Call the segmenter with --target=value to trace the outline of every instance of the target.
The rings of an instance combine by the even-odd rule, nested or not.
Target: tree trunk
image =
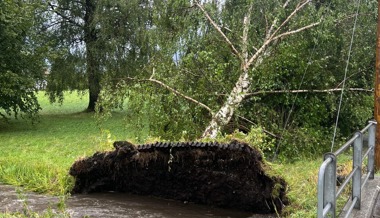
[[[220,131],[222,127],[226,125],[231,119],[233,115],[235,110],[239,107],[241,103],[247,95],[250,89],[251,83],[251,77],[249,76],[248,69],[246,68],[240,76],[233,89],[229,95],[226,101],[223,105],[219,110],[212,118],[211,122],[209,124],[206,128],[201,138],[209,137],[214,139]]]
[[[87,71],[88,82],[89,94],[89,101],[88,106],[86,111],[89,112],[93,112],[95,111],[96,103],[97,103],[100,92],[101,87],[100,86],[100,77],[98,61],[96,59],[96,55],[94,51],[95,47],[90,45],[93,43],[86,43],[87,53],[86,61],[87,67],[86,71]]]
[[[96,4],[94,0],[86,0],[85,5],[86,13],[84,19],[85,23],[84,26],[84,41],[86,45],[86,66],[87,64],[86,71],[88,80],[89,96],[89,102],[86,112],[94,112],[97,103],[101,88],[100,85],[100,73],[99,62],[97,58],[96,47],[97,36],[95,26],[93,23],[96,8]]]
[[[203,133],[202,138],[209,137],[214,139],[224,126],[228,124],[234,114],[235,110],[240,106],[242,102],[250,91],[250,87],[252,82],[249,73],[250,65],[248,57],[249,56],[248,49],[248,32],[249,30],[251,13],[252,13],[253,4],[251,4],[248,10],[248,12],[244,18],[243,23],[244,29],[243,27],[242,47],[242,51],[240,54],[237,50],[230,42],[228,38],[226,37],[222,31],[219,31],[224,37],[226,41],[230,46],[235,54],[242,57],[241,68],[242,73],[240,75],[233,89],[225,102],[218,112],[214,114],[211,121]],[[202,6],[198,4],[198,5],[208,18],[213,24],[215,28],[220,30],[218,26],[214,23],[207,13],[204,10]],[[261,63],[264,57],[257,56],[254,66],[255,67]],[[263,45],[261,50],[256,52],[258,54],[263,52],[263,56],[267,54],[265,52],[266,45]]]
[[[252,82],[252,78],[249,74],[249,69],[255,70],[263,61],[267,57],[270,55],[270,51],[264,47],[261,56],[259,56],[253,64],[253,66],[247,64],[248,58],[247,60],[247,55],[244,55],[245,59],[242,65],[242,72],[235,85],[233,89],[225,102],[218,112],[214,114],[211,121],[203,133],[201,138],[205,138],[207,137],[212,138],[216,138],[217,135],[225,125],[227,125],[233,116],[236,109],[238,109],[242,102],[250,93],[250,89]]]

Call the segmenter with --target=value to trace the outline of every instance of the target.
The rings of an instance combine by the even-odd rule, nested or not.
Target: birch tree
[[[310,29],[320,24],[320,18],[317,14],[318,19],[310,22],[310,11],[315,9],[310,0],[300,0],[296,2],[290,1],[243,1],[231,0],[226,2],[213,1],[212,3],[200,1],[170,1],[160,10],[172,13],[170,17],[156,12],[152,26],[156,27],[149,30],[150,35],[160,39],[150,46],[161,48],[150,59],[149,63],[143,67],[142,71],[152,70],[150,76],[143,72],[143,77],[124,77],[122,81],[134,81],[140,83],[148,82],[153,83],[179,97],[208,112],[210,120],[201,137],[215,138],[225,125],[229,123],[237,109],[241,106],[244,99],[250,96],[252,87],[252,74],[256,73],[256,69],[272,54],[276,46],[286,38]],[[224,58],[228,63],[203,63],[203,60],[216,55],[220,54],[219,60]],[[199,101],[195,95],[202,95],[201,90],[215,95],[204,102],[204,95]],[[201,116],[204,123],[204,114],[184,112],[195,118]],[[115,94],[120,91],[112,91],[107,95],[112,96],[109,101],[115,101]],[[180,55],[178,63],[173,63],[173,53]],[[143,110],[138,102],[136,113]],[[226,11],[230,12],[225,18],[221,16]],[[224,89],[216,92],[214,87]],[[215,68],[221,68],[220,72],[207,72],[210,71],[220,71]],[[169,120],[165,127],[171,125]],[[240,18],[242,9],[244,16]],[[193,58],[199,61],[192,62]],[[211,86],[205,87],[208,82]],[[208,51],[208,46],[213,47]],[[234,71],[228,73],[228,69]],[[201,71],[208,75],[202,75]],[[236,77],[236,81],[230,80]],[[104,102],[104,104],[113,105],[109,103]],[[119,99],[126,97],[122,95]],[[143,92],[150,89],[146,88]],[[187,108],[182,106],[177,107]]]
[[[238,120],[265,127],[278,139],[285,123],[283,119],[290,111],[292,95],[304,95],[303,101],[298,100],[294,128],[302,127],[308,124],[305,118],[309,114],[308,109],[302,109],[308,98],[316,99],[317,103],[306,102],[315,111],[323,113],[318,107],[322,107],[328,110],[322,118],[324,127],[329,128],[328,118],[333,116],[335,93],[341,90],[338,67],[344,62],[344,52],[341,31],[349,28],[351,14],[352,4],[348,5],[342,1],[336,1],[332,7],[330,3],[313,2],[304,0],[294,1],[265,1],[245,0],[209,1],[181,1],[169,0],[162,4],[156,0],[152,5],[154,9],[151,27],[144,34],[149,37],[149,46],[156,49],[150,55],[146,64],[142,66],[140,74],[113,78],[116,82],[122,80],[114,89],[104,95],[110,102],[129,97],[127,116],[131,125],[138,123],[145,129],[150,129],[150,134],[167,138],[181,138],[181,131],[186,131],[190,139],[202,137],[214,137],[220,132],[231,132],[230,125]],[[352,92],[369,93],[371,88],[354,84],[348,90]],[[298,86],[305,68],[312,68],[305,80],[313,86]],[[318,47],[314,55],[310,54],[313,46]],[[320,25],[322,18],[325,25]],[[339,25],[345,20],[344,26]]]
[[[303,9],[311,5],[311,0],[303,0],[294,5],[290,0],[286,0],[281,6],[280,10],[277,9],[278,13],[273,20],[267,22],[269,25],[265,28],[266,30],[264,37],[261,43],[257,45],[253,45],[249,43],[249,31],[252,31],[250,23],[255,21],[250,20],[253,8],[253,1],[247,10],[246,14],[242,20],[243,26],[243,31],[241,35],[241,39],[231,39],[223,32],[221,28],[205,9],[202,3],[198,1],[195,2],[196,6],[202,11],[205,17],[217,31],[230,48],[232,53],[240,60],[240,75],[233,88],[223,104],[216,112],[212,111],[212,118],[210,122],[203,133],[202,137],[206,137],[215,138],[222,127],[228,123],[233,116],[235,111],[238,109],[242,102],[248,95],[251,89],[252,79],[250,73],[255,71],[255,70],[267,57],[271,55],[272,47],[281,41],[282,39],[298,33],[312,28],[320,24],[320,21],[313,22],[299,27],[295,29],[291,29],[287,28],[289,23],[294,20]],[[291,11],[287,16],[283,16],[282,13],[292,7]],[[240,41],[240,51],[236,45]]]

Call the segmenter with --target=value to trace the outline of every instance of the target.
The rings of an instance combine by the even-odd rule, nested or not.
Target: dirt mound
[[[247,144],[235,141],[228,144],[193,142],[184,142],[172,143],[160,142],[135,146],[128,142],[114,142],[115,151],[96,153],[91,157],[75,161],[70,170],[70,174],[75,177],[75,184],[72,193],[82,193],[106,191],[114,191],[156,196],[171,199],[237,209],[259,213],[272,213],[276,211],[280,211],[287,202],[285,195],[286,184],[283,179],[266,175],[264,171],[261,153]]]

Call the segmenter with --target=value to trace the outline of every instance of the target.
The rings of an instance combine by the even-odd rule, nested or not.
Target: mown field
[[[0,183],[22,186],[28,190],[46,194],[57,195],[64,195],[71,189],[73,182],[72,178],[68,175],[68,170],[73,162],[79,158],[93,154],[95,151],[111,149],[113,140],[129,140],[135,142],[144,142],[149,136],[125,121],[122,111],[115,112],[110,119],[100,124],[92,113],[82,113],[86,107],[87,101],[87,96],[80,97],[75,93],[66,93],[64,104],[50,104],[47,98],[42,91],[38,96],[42,109],[38,123],[32,124],[29,120],[17,119],[11,119],[8,123],[0,121]],[[286,209],[287,217],[315,217],[317,202],[316,198],[317,194],[316,188],[318,168],[322,160],[322,153],[320,157],[289,163],[269,163],[272,169],[284,177],[289,184],[288,195],[292,203]]]

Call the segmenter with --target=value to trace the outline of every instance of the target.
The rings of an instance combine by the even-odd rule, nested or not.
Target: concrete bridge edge
[[[380,201],[379,197],[380,183],[380,176],[375,176],[374,180],[369,180],[363,189],[361,195],[361,208],[360,210],[354,209],[349,217],[352,218],[373,218],[380,217]],[[348,203],[343,209],[339,217],[343,218],[343,216],[344,218],[349,207]]]

